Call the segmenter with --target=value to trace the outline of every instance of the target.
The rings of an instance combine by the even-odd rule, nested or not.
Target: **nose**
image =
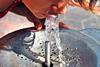
[[[66,13],[67,9],[66,8],[67,5],[65,1],[60,1],[56,3],[51,5],[51,11],[49,12],[57,14],[62,14]]]

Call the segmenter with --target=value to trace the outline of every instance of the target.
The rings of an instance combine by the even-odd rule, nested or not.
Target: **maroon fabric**
[[[0,18],[2,18],[8,11],[12,9],[19,3],[20,3],[20,0],[15,0],[12,5],[11,5],[6,9],[2,12],[0,12]]]

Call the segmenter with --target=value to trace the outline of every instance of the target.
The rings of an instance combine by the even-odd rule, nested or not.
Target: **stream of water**
[[[46,49],[46,55],[47,63],[50,64],[50,60],[49,62],[50,58],[50,54],[47,53],[50,53],[50,43],[52,40],[52,38],[54,38],[56,42],[56,45],[59,50],[59,58],[60,62],[61,62],[59,66],[62,67],[66,67],[64,66],[65,64],[65,63],[61,58],[63,57],[62,53],[62,49],[60,45],[60,41],[59,32],[59,23],[57,21],[57,17],[52,15],[50,16],[46,19],[45,25],[46,27],[45,31],[46,35],[46,41],[49,42],[46,46],[47,46]]]

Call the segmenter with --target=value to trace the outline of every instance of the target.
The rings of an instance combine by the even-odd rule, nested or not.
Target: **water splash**
[[[60,63],[61,61],[60,67],[65,67],[65,63],[61,58],[63,57],[62,53],[62,49],[60,45],[60,41],[59,32],[59,23],[57,21],[57,17],[53,15],[49,16],[46,20],[45,24],[46,28],[45,32],[46,34],[46,41],[51,42],[52,42],[52,38],[54,38],[56,42],[56,45],[59,50],[59,57]],[[49,51],[45,51],[48,52],[46,54],[50,53],[50,50],[47,49],[51,49],[50,48],[50,46],[47,46],[49,47],[45,47],[47,48],[45,49]],[[46,55],[48,58],[45,58],[50,60],[50,58],[49,59],[50,56]],[[50,63],[50,62],[49,60],[49,65]],[[51,44],[47,44],[49,45]]]

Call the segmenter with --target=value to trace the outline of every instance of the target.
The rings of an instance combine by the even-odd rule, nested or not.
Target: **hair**
[[[73,6],[74,6],[78,3],[81,7],[87,10],[93,11],[94,8],[96,4],[97,0],[67,0],[67,2]]]
[[[86,3],[85,5],[86,1],[87,0],[78,0],[79,3],[83,8],[88,9],[93,10],[94,6],[95,7],[97,0],[90,0],[87,5],[90,5],[86,8]]]

